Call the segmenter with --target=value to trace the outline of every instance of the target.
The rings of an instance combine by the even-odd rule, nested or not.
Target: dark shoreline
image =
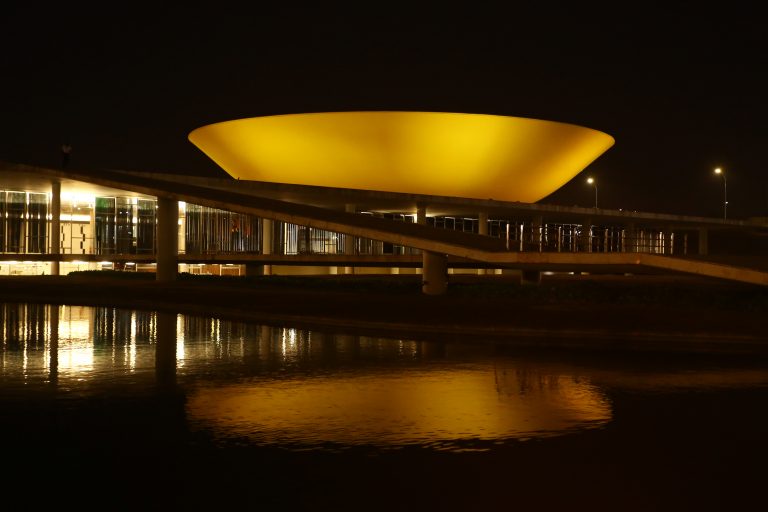
[[[311,329],[415,339],[489,341],[538,347],[583,348],[606,350],[636,350],[768,354],[767,326],[768,290],[750,285],[677,276],[545,276],[540,286],[520,286],[501,276],[452,276],[448,294],[436,297],[424,296],[419,291],[420,276],[345,276],[228,278],[183,275],[174,283],[157,283],[152,275],[83,273],[66,276],[0,276],[0,301],[119,307],[146,310],[157,310]]]

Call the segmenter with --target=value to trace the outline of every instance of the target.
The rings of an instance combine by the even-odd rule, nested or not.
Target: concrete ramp
[[[567,253],[510,252],[506,253],[487,253],[483,259],[484,262],[493,263],[503,266],[544,270],[561,270],[604,271],[619,270],[632,271],[633,269],[648,268],[681,273],[686,273],[759,285],[768,286],[768,272],[749,268],[705,261],[643,253]]]
[[[599,253],[511,252],[506,250],[506,242],[502,239],[430,227],[424,225],[391,221],[386,219],[334,210],[183,183],[110,171],[102,171],[98,173],[68,172],[14,164],[7,169],[56,180],[77,180],[103,186],[215,208],[387,242],[482,263],[496,268],[509,267],[536,270],[591,271],[622,271],[626,269],[650,268],[705,276],[767,286],[768,272],[720,263],[643,253]]]
[[[754,284],[768,286],[768,272],[748,268],[716,263],[665,256],[649,254],[639,254],[640,258],[640,264],[645,266],[693,274]]]

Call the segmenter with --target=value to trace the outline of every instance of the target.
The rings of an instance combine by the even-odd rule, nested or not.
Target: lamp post
[[[598,207],[598,203],[597,198],[598,196],[596,180],[594,178],[590,177],[586,180],[588,184],[593,185],[595,192],[595,203],[594,208],[597,209]]]
[[[719,168],[714,169],[715,174],[721,175],[723,179],[724,189],[724,220],[727,220],[727,207],[728,203],[727,198],[727,184],[726,175],[723,169]]]

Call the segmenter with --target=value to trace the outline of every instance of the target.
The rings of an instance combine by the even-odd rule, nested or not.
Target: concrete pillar
[[[350,235],[345,235],[345,239],[344,250],[345,255],[355,255],[356,240],[354,236]],[[353,204],[345,204],[345,213],[356,213],[356,206]],[[355,273],[355,266],[344,266],[344,274],[348,274],[351,275]]]
[[[585,218],[582,224],[580,246],[580,250],[583,252],[591,252],[592,245],[591,241],[592,219],[590,218]]]
[[[531,241],[533,247],[537,252],[542,252],[543,248],[543,240],[544,238],[543,233],[544,225],[542,216],[537,216],[532,219]]]
[[[261,219],[261,228],[262,238],[261,255],[268,255],[272,254],[273,240],[273,221],[270,219]],[[261,271],[261,275],[272,275],[272,266],[268,264],[263,264]]]
[[[245,276],[250,277],[255,276],[259,276],[264,274],[264,265],[262,264],[250,262],[245,264]]]
[[[89,237],[90,241],[87,245],[88,249],[84,253],[92,254],[96,254],[96,241],[95,204],[94,200],[94,204],[90,205],[89,233]]]
[[[488,216],[487,212],[480,212],[478,215],[478,234],[488,236]]]
[[[417,204],[417,208],[416,223],[420,225],[427,225],[427,205],[423,204]],[[416,274],[424,274],[426,269],[426,265],[422,268],[418,268],[414,270]],[[446,273],[447,276],[447,270]]]
[[[636,228],[634,223],[630,223],[625,226],[622,242],[622,252],[636,252],[637,246],[636,241],[637,235]]]
[[[698,254],[702,256],[708,255],[708,228],[700,228],[699,231],[698,250]]]
[[[666,228],[665,235],[665,254],[670,256],[674,255],[674,246],[675,240],[673,227],[670,226]]]
[[[423,204],[417,204],[417,210],[416,223],[422,225],[426,225],[427,213],[427,206]]]
[[[61,243],[61,229],[60,225],[61,209],[61,183],[57,181],[53,181],[51,189],[51,213],[50,236],[50,252],[52,256],[51,267],[51,275],[60,275],[60,264],[59,259]]]
[[[178,269],[178,230],[179,208],[178,201],[162,197],[158,197],[157,204],[157,263],[156,280],[166,282],[176,280]]]
[[[537,270],[522,270],[521,275],[521,284],[526,285],[539,285],[541,282],[541,272]]]
[[[440,295],[445,293],[447,289],[448,274],[447,271],[447,255],[435,253],[430,251],[422,251],[423,261],[423,269],[422,290],[424,294],[431,295]]]
[[[488,234],[488,216],[487,212],[478,212],[478,234],[485,236],[489,235]],[[488,269],[478,269],[477,271],[478,275],[484,275],[488,273]]]

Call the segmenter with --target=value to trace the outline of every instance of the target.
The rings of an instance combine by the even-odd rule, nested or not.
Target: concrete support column
[[[178,201],[158,196],[157,203],[157,263],[156,280],[166,282],[175,280],[178,272],[178,231],[179,209]]]
[[[416,223],[420,225],[427,225],[427,204],[417,204],[417,208]],[[422,267],[424,268],[419,269],[419,268],[415,269],[415,274],[424,274],[426,270],[426,266]],[[446,273],[447,276],[447,270]]]
[[[262,237],[261,255],[268,255],[272,254],[273,240],[273,221],[270,219],[261,219]],[[268,264],[264,264],[261,270],[261,274],[266,275],[272,275],[272,266]]]
[[[673,227],[670,226],[666,228],[665,235],[665,255],[674,255],[674,246],[675,240]]]
[[[521,275],[521,284],[526,285],[539,285],[541,282],[541,272],[537,270],[522,270]]]
[[[624,232],[624,236],[622,242],[622,252],[636,252],[637,245],[636,242],[637,234],[635,225],[632,222],[626,225]]]
[[[344,250],[345,255],[355,255],[356,240],[354,236],[350,235],[345,235],[345,239]],[[345,204],[345,213],[356,213],[356,206],[353,204]],[[344,269],[344,274],[351,275],[355,273],[355,266],[345,266]]]
[[[427,206],[423,204],[417,204],[417,210],[416,223],[422,225],[426,225],[427,211]]]
[[[480,212],[478,215],[478,234],[486,236],[488,235],[488,216],[487,212]]]
[[[708,228],[699,228],[698,247],[698,254],[702,256],[708,255]]]
[[[447,256],[444,254],[440,254],[429,251],[423,251],[423,269],[422,292],[428,295],[440,295],[445,293],[447,289],[448,276],[447,267]]]
[[[485,236],[489,235],[488,234],[488,216],[487,212],[478,212],[478,234]],[[478,269],[477,271],[478,275],[486,275],[489,271],[486,269]]]
[[[544,225],[542,216],[537,216],[532,219],[532,229],[531,240],[533,248],[538,252],[542,252],[543,248],[543,233]]]
[[[581,232],[580,247],[581,252],[591,252],[592,246],[591,234],[592,226],[592,218],[588,218],[583,221],[582,226]]]
[[[249,277],[263,275],[264,271],[264,265],[257,263],[245,263],[245,276]]]
[[[51,262],[51,275],[60,275],[60,264],[59,259],[61,243],[61,229],[60,225],[61,209],[61,183],[53,180],[51,190],[51,213],[50,236],[50,252],[53,258]]]

